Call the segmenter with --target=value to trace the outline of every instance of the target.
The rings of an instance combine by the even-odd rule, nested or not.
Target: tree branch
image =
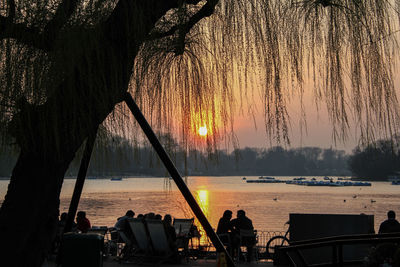
[[[8,14],[8,20],[11,24],[12,23],[15,17],[15,1],[13,0],[8,0],[9,11]]]
[[[38,49],[47,50],[42,38],[41,37],[40,30],[36,28],[32,27],[30,28],[23,24],[18,24],[12,23],[10,17],[6,17],[0,16],[0,40],[8,38],[16,39],[20,43],[38,48]]]
[[[44,29],[43,37],[45,42],[49,47],[51,49],[53,46],[58,34],[62,28],[74,12],[77,6],[78,2],[80,2],[80,0],[63,0],[61,4],[58,7],[54,16],[47,24]]]
[[[77,5],[80,0],[63,0],[61,4],[58,7],[54,16],[47,24],[44,29],[43,33],[41,33],[40,29],[33,27],[28,27],[21,23],[14,23],[15,11],[15,0],[8,0],[9,11],[7,17],[0,16],[0,39],[11,38],[15,39],[19,42],[43,50],[48,51],[52,50],[58,34],[75,10]]]
[[[191,16],[187,22],[181,25],[176,25],[172,27],[167,31],[163,32],[154,32],[149,35],[149,40],[153,40],[173,35],[177,32],[179,33],[178,42],[175,53],[179,55],[184,52],[184,46],[185,46],[184,42],[186,35],[191,29],[195,25],[202,19],[210,16],[214,13],[215,7],[220,0],[208,0],[201,8],[200,10],[196,12],[193,16]],[[201,1],[195,0],[187,0],[186,3],[191,4],[196,4]]]

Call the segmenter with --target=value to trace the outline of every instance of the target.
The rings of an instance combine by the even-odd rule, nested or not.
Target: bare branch
[[[149,35],[149,40],[153,40],[170,36],[175,34],[178,30],[179,34],[177,46],[175,52],[178,56],[184,52],[184,42],[186,34],[190,31],[192,27],[198,23],[203,18],[211,16],[214,12],[216,6],[219,0],[208,0],[202,7],[202,8],[198,11],[192,16],[191,16],[187,22],[181,25],[176,25],[172,27],[167,31],[163,32],[154,32]],[[186,3],[191,4],[196,4],[200,1],[195,0],[191,1],[192,0],[187,0]]]
[[[155,31],[150,34],[148,38],[148,41],[154,40],[170,36],[174,34],[175,34],[178,29],[178,26],[174,25],[176,26],[171,27],[168,31],[162,32]]]
[[[39,29],[32,27],[27,27],[26,25],[13,23],[15,15],[15,0],[8,0],[9,11],[8,17],[0,16],[0,39],[12,38],[23,44],[35,47],[42,50],[49,51],[53,49],[55,39],[62,28],[71,16],[75,10],[77,5],[80,0],[64,0],[58,7],[54,16],[47,24],[44,29],[43,34]]]
[[[10,23],[12,23],[14,19],[15,15],[15,1],[13,0],[8,0],[9,11],[8,15],[8,19]]]
[[[9,17],[0,16],[0,40],[8,38],[16,39],[18,42],[44,50],[48,50],[47,49],[44,42],[43,43],[43,38],[40,38],[40,33],[39,29],[32,27],[30,28],[23,24],[16,24],[11,22]]]
[[[211,16],[214,12],[216,6],[218,2],[218,0],[208,0],[201,9],[192,16],[186,23],[181,26],[183,27],[179,27],[179,36],[177,46],[175,50],[175,54],[179,55],[183,54],[185,45],[185,40],[186,34],[190,31],[192,27],[198,23],[203,18]]]
[[[58,7],[54,16],[47,24],[45,27],[44,32],[44,37],[45,41],[49,47],[51,49],[58,34],[62,28],[74,12],[76,8],[78,3],[81,0],[64,0]]]

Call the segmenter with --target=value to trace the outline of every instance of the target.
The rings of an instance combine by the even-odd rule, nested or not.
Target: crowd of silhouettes
[[[252,220],[247,217],[244,210],[238,210],[236,219],[232,219],[232,210],[225,210],[218,223],[217,230],[217,234],[223,243],[227,246],[227,250],[234,256],[240,257],[240,250],[239,246],[246,246],[247,250],[247,261],[251,261],[251,256],[256,240],[255,235],[249,236],[241,237],[241,231],[251,230],[254,231]],[[166,214],[163,219],[161,215],[150,212],[150,213],[137,215],[136,219],[151,220],[159,220],[163,223],[170,247],[175,250],[177,238],[176,231],[172,223],[172,215]],[[126,243],[125,252],[135,246],[130,240],[134,240],[134,235],[129,224],[129,220],[135,216],[135,212],[128,210],[124,216],[118,218],[114,227],[120,234],[126,236],[124,242]],[[396,219],[396,213],[391,209],[387,214],[387,219],[381,223],[378,232],[379,234],[400,232],[400,224]],[[72,224],[71,232],[87,233],[92,226],[84,211],[78,211],[76,218],[76,224],[74,221]],[[60,244],[62,235],[67,222],[68,214],[64,212],[60,216],[58,224],[58,228],[55,240],[55,248]]]
[[[129,221],[131,218],[135,218],[135,214],[132,210],[128,210],[124,216],[118,218],[116,223],[114,226],[118,232],[119,237],[125,236],[127,238],[120,239],[118,242],[125,243],[125,247],[123,249],[121,253],[122,257],[129,256],[129,251],[136,248],[134,235],[129,225]],[[145,214],[138,214],[135,219],[141,219],[145,221],[148,220],[158,220],[162,222],[164,227],[167,238],[168,243],[172,251],[177,251],[177,243],[176,245],[177,238],[176,231],[172,223],[173,223],[172,217],[170,214],[166,214],[163,218],[160,214],[156,214],[152,212]]]

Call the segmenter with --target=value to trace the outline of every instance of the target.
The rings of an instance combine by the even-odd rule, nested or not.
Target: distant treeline
[[[400,147],[399,149],[400,137],[394,139],[394,141],[388,140],[380,140],[368,145],[364,147],[359,146],[355,148],[352,155],[349,160],[349,166],[353,176],[364,179],[379,180],[387,180],[388,176],[393,175],[400,175]]]
[[[205,153],[195,149],[185,150],[169,135],[162,135],[160,140],[182,175],[218,175],[259,176],[263,175],[312,176],[334,176],[351,175],[362,179],[379,180],[385,180],[391,175],[400,174],[400,138],[394,141],[380,140],[363,147],[358,146],[353,151],[353,155],[346,155],[344,151],[332,149],[323,149],[316,147],[307,147],[291,149],[285,149],[279,146],[267,149],[255,148],[249,148],[237,149],[232,152],[221,150]],[[141,176],[167,176],[168,174],[154,151],[150,145],[134,143],[118,136],[108,135],[97,140],[92,156],[87,176],[103,176],[107,177],[112,175]],[[2,145],[0,149],[0,177],[9,177],[19,152],[14,147]],[[79,168],[81,156],[81,151],[72,163],[66,175],[76,177]]]
[[[253,175],[257,176],[264,175],[286,175],[290,176],[325,175],[350,175],[347,164],[348,158],[344,151],[332,149],[323,149],[316,147],[308,147],[292,149],[285,149],[279,146],[268,149],[250,148],[237,149],[230,153],[225,150],[218,150],[214,152],[204,153],[194,149],[185,151],[175,140],[168,135],[164,135],[159,138],[182,175]],[[110,136],[107,138],[103,138],[97,142],[92,155],[88,176],[130,175],[135,176],[162,176],[169,175],[150,145],[137,144],[117,136]],[[17,156],[17,152],[9,148],[3,148],[0,158],[0,176],[9,176]],[[67,172],[66,176],[76,176],[80,165],[81,154],[78,154]]]

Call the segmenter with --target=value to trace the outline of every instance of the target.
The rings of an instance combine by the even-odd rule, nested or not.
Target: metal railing
[[[215,248],[212,243],[209,239],[204,231],[199,230],[201,237],[192,237],[188,245],[189,245],[189,250],[194,251],[201,251],[205,255],[215,253]],[[272,237],[280,235],[284,235],[286,233],[283,231],[273,231],[257,230],[257,234],[256,238],[257,240],[256,247],[259,255],[263,255],[266,251],[266,247],[267,243]],[[116,241],[111,235],[110,231],[107,231],[105,235],[105,240],[108,244],[108,246],[113,245],[117,247],[117,254],[119,254],[124,244],[117,244]],[[114,228],[109,228],[110,230]]]
[[[343,246],[348,245],[363,244],[376,245],[380,243],[400,243],[400,233],[393,233],[389,234],[367,234],[351,235],[337,236],[292,242],[290,246],[278,248],[287,258],[292,266],[300,265],[301,266],[308,266],[300,250],[308,249],[312,249],[324,247],[331,247],[332,249],[331,260],[329,264],[333,266],[343,266],[350,263],[357,264],[362,264],[364,259],[348,261],[345,261],[343,255]],[[317,264],[312,265],[317,267]]]
[[[272,237],[285,234],[285,231],[275,231],[257,230],[257,234],[256,238],[257,240],[256,249],[257,247],[259,253],[261,254],[265,253],[267,243]],[[212,244],[204,232],[200,230],[200,235],[201,233],[202,238],[198,239],[194,238],[190,244],[189,243],[189,248],[194,250],[199,249],[210,251],[211,251],[215,250]]]

